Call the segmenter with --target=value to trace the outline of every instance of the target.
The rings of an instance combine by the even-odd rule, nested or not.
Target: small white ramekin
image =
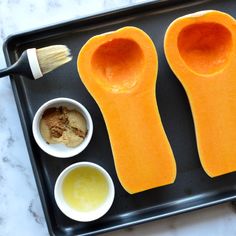
[[[52,156],[53,156],[61,158],[66,158],[74,156],[78,154],[84,150],[86,148],[90,141],[92,136],[93,130],[93,123],[90,115],[86,108],[81,104],[78,102],[72,99],[66,98],[55,98],[45,103],[39,108],[34,117],[32,126],[33,134],[35,140],[41,149],[45,152]],[[87,127],[87,133],[82,143],[76,147],[67,147],[66,145],[62,144],[48,144],[42,136],[40,130],[40,121],[44,112],[49,108],[56,107],[61,107],[59,106],[64,106],[68,108],[69,109],[74,109],[81,113],[84,117],[86,121]]]
[[[87,222],[95,220],[105,215],[112,205],[112,204],[114,200],[115,191],[113,182],[110,176],[106,170],[100,166],[94,163],[90,162],[79,162],[69,166],[61,172],[62,173],[58,176],[54,189],[54,194],[57,205],[62,212],[68,217],[74,220],[81,222]],[[104,203],[98,208],[92,211],[88,212],[80,212],[72,208],[68,205],[64,199],[62,191],[62,185],[64,180],[68,173],[76,168],[85,167],[85,166],[94,168],[102,174],[105,178],[108,184],[108,195]]]

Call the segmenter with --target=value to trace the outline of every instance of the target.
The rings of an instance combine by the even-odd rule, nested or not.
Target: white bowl
[[[70,165],[65,169],[64,169],[57,179],[54,189],[54,194],[56,202],[60,210],[68,217],[74,220],[81,222],[87,222],[95,220],[101,217],[106,214],[106,213],[110,208],[114,200],[115,191],[113,182],[110,176],[105,169],[98,165],[94,163],[88,162],[81,162]],[[94,168],[100,172],[105,178],[108,184],[108,195],[106,199],[102,205],[96,209],[92,211],[86,212],[81,212],[74,209],[69,206],[64,199],[62,191],[62,187],[63,181],[69,172],[77,168],[84,167],[86,167],[85,166]]]
[[[86,108],[83,105],[76,101],[72,99],[66,98],[55,98],[45,103],[39,108],[34,117],[32,126],[33,134],[34,137],[37,143],[41,149],[50,155],[61,158],[66,158],[74,156],[78,154],[84,150],[86,148],[90,141],[92,136],[93,130],[93,123],[90,115]],[[66,145],[62,144],[48,144],[42,136],[40,130],[40,121],[45,110],[49,108],[56,107],[61,107],[59,106],[64,106],[70,109],[74,109],[81,113],[84,117],[86,121],[88,131],[82,143],[76,147],[67,147]]]

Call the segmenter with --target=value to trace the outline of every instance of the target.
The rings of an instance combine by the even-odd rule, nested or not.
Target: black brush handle
[[[0,78],[6,76],[13,74],[12,73],[12,68],[13,70],[12,66],[1,70],[0,71]]]
[[[33,79],[33,75],[30,67],[28,58],[27,53],[28,52],[24,51],[19,59],[19,60],[9,67],[4,69],[0,70],[0,78],[5,76],[12,75],[22,75],[27,77],[28,78]]]

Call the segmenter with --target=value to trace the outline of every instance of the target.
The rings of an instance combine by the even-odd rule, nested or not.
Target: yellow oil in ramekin
[[[92,211],[96,209],[104,203],[108,195],[109,189],[108,183],[104,175],[94,168],[93,167],[83,166],[85,167],[80,167],[73,170],[64,178],[62,185],[62,192],[65,200],[70,207],[76,210],[83,212],[87,212]]]

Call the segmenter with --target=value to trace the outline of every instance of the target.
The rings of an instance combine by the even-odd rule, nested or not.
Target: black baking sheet
[[[92,235],[177,214],[236,199],[236,172],[212,179],[207,176],[201,166],[197,150],[192,116],[187,98],[182,86],[171,71],[166,61],[163,50],[163,40],[166,29],[171,22],[176,18],[183,15],[201,10],[214,9],[226,12],[236,17],[236,0],[188,1],[180,1],[168,0],[166,1],[155,1],[123,9],[88,17],[9,37],[4,46],[5,57],[8,65],[12,64],[26,48],[34,47],[38,48],[53,44],[66,44],[71,50],[74,57],[72,62],[47,75],[42,79],[34,81],[18,76],[11,76],[12,85],[34,173],[50,233],[52,235]],[[76,67],[77,54],[84,43],[91,37],[98,34],[114,30],[127,25],[139,27],[151,36],[156,46],[159,56],[159,68],[157,86],[157,98],[162,121],[174,153],[177,164],[177,178],[174,184],[154,189],[130,196],[121,186],[117,178],[107,132],[104,121],[98,107],[81,82],[78,75]],[[44,102],[57,97],[68,97],[76,100],[85,105],[91,114],[94,124],[94,133],[90,144],[83,152],[75,157],[67,159],[60,159],[47,155],[37,146],[33,138],[31,128],[33,116],[37,110]],[[114,181],[116,193],[114,203],[109,212],[101,219],[88,223],[81,223],[71,220],[62,214],[55,203],[53,192],[55,181],[60,172],[69,165],[79,161],[91,161],[103,166],[111,175]]]

